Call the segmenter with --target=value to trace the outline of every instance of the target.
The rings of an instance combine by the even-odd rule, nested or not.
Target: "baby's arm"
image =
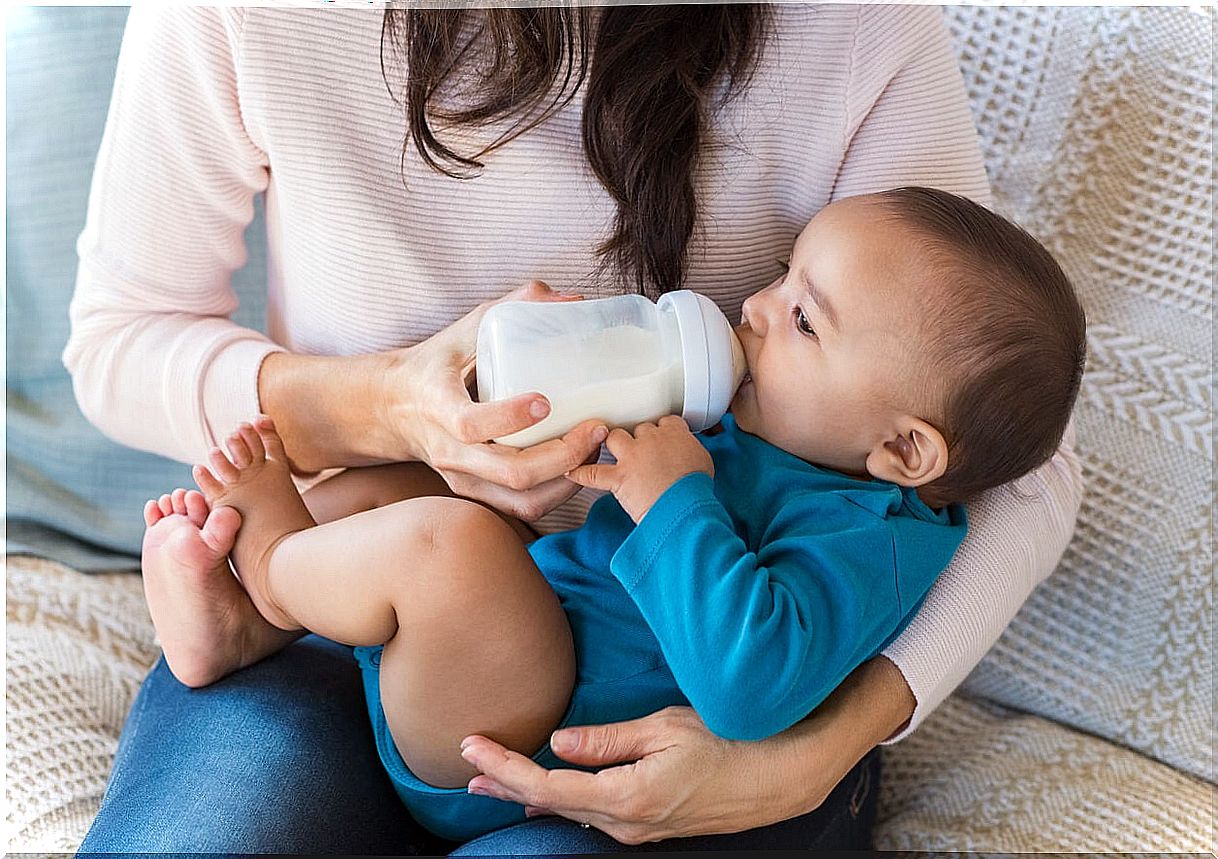
[[[664,418],[658,425],[640,424],[633,437],[618,429],[606,441],[618,464],[575,469],[571,479],[611,491],[638,526],[616,552],[610,568],[635,601],[658,640],[679,687],[712,732],[729,739],[758,739],[775,734],[807,716],[855,667],[876,653],[902,621],[904,609],[896,593],[893,536],[887,521],[838,496],[794,497],[765,528],[765,539],[754,554],[739,536],[728,512],[714,494],[712,459],[679,418]],[[936,572],[946,565],[955,546],[954,537],[936,554],[928,544],[924,566]]]
[[[778,733],[806,717],[852,670],[876,652],[902,621],[901,606],[894,592],[892,536],[884,520],[835,495],[811,505],[792,500],[766,528],[764,541],[754,554],[742,540],[705,474],[690,474],[667,491],[617,551],[610,568],[635,601],[656,636],[677,683],[712,733],[729,739],[756,740]]]

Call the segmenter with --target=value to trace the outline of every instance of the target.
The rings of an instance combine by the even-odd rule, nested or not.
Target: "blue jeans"
[[[841,783],[821,807],[811,814],[744,833],[671,840],[628,849],[601,832],[556,817],[538,818],[487,835],[463,845],[437,839],[412,820],[399,801],[377,757],[352,649],[315,636],[306,636],[275,655],[204,689],[192,690],[176,681],[161,658],[145,681],[124,727],[105,797],[79,853],[108,852],[421,854],[497,855],[662,850],[800,848],[868,849],[878,790],[879,754],[874,750]]]

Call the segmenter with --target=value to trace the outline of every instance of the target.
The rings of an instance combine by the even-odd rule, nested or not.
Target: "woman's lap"
[[[444,853],[458,845],[435,838],[415,823],[404,810],[380,764],[369,727],[359,673],[350,648],[309,635],[274,656],[202,690],[192,690],[176,682],[161,659],[144,682],[123,730],[112,775],[98,816],[80,852],[334,852],[362,854]],[[811,846],[866,847],[878,778],[878,761],[855,769],[817,813],[747,833],[645,845],[635,849],[677,849]],[[484,836],[456,850],[459,855],[571,853],[626,849],[595,829],[586,830],[563,819],[541,818]]]
[[[429,836],[407,816],[381,767],[371,739],[359,676],[350,648],[309,635],[275,655],[204,689],[192,690],[177,682],[161,659],[142,686],[123,731],[110,781],[97,818],[80,852],[286,852],[400,853],[435,852]]]

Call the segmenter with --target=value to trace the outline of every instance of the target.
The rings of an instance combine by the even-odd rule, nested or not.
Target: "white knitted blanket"
[[[1043,237],[1076,281],[1088,310],[1090,356],[1078,413],[1078,445],[1088,486],[1077,533],[1058,572],[1036,591],[1015,622],[967,682],[917,733],[888,751],[876,845],[883,849],[975,851],[1200,852],[1214,850],[1212,484],[1212,55],[1213,9],[958,7],[949,10],[1000,209]],[[77,846],[98,804],[126,709],[157,652],[136,575],[86,576],[43,560],[9,557],[7,576],[7,820],[12,851],[70,851]]]

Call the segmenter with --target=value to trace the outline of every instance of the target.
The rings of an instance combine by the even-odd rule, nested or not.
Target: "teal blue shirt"
[[[653,632],[679,688],[713,733],[731,739],[760,739],[779,732],[806,717],[857,666],[879,652],[907,624],[938,574],[946,567],[965,534],[966,520],[962,506],[933,511],[911,490],[880,480],[861,480],[808,463],[740,429],[728,413],[719,434],[699,437],[716,464],[714,479],[702,472],[684,476],[665,491],[636,527],[611,495],[596,501],[578,538],[566,542],[573,560],[594,569],[610,554],[608,568],[629,594]]]

